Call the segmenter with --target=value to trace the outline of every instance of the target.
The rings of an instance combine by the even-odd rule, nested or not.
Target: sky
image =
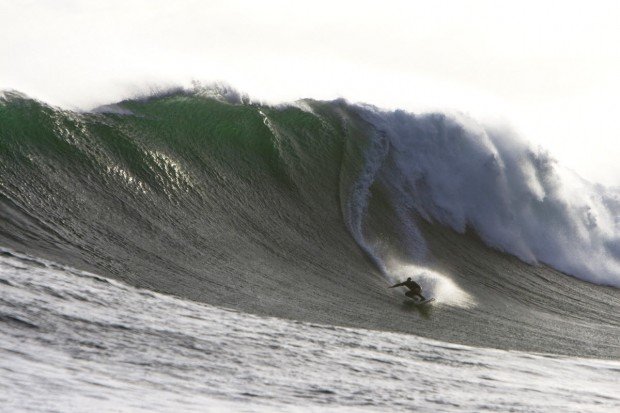
[[[413,1],[200,1],[196,0],[18,1],[0,0],[0,89],[14,89],[52,104],[72,109],[87,109],[160,88],[222,81],[257,99],[273,103],[306,97],[325,99],[343,97],[353,102],[367,102],[388,109],[400,108],[415,112],[437,111],[461,111],[483,122],[503,122],[535,146],[549,151],[559,162],[589,180],[612,186],[620,186],[620,106],[615,102],[620,94],[620,2],[610,1]]]

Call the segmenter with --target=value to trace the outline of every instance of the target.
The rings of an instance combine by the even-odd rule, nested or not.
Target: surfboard
[[[421,301],[415,301],[415,304],[418,305],[424,305],[435,301],[435,298],[431,298]]]

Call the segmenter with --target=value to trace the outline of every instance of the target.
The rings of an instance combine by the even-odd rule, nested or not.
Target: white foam
[[[462,115],[434,115],[416,116],[401,111],[385,112],[373,108],[359,107],[360,114],[385,135],[391,145],[390,162],[383,165],[382,176],[391,188],[398,207],[420,213],[423,217],[437,221],[462,233],[471,226],[488,245],[512,254],[529,263],[543,263],[587,281],[620,287],[620,196],[617,191],[587,182],[559,165],[546,152],[531,147],[511,131],[482,125]]]
[[[449,275],[441,273],[426,267],[413,264],[406,264],[393,261],[388,263],[389,272],[391,280],[395,283],[410,277],[422,287],[422,294],[427,298],[436,298],[438,305],[446,305],[463,308],[470,308],[476,305],[474,298],[458,286]]]

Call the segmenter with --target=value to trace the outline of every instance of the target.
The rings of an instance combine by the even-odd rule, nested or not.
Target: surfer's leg
[[[425,298],[421,293],[421,289],[420,287],[413,290],[411,290],[410,293],[414,296],[420,297],[420,298],[423,302],[425,299]]]
[[[406,296],[415,300],[417,297],[421,298],[417,301],[422,301],[426,299],[420,294],[413,291],[407,291],[405,294]]]

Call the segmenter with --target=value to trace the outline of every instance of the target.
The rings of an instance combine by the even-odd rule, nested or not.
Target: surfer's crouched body
[[[407,287],[410,291],[406,291],[405,295],[411,298],[420,297],[421,301],[425,301],[426,299],[421,293],[422,290],[420,285],[415,282],[409,277],[406,281],[394,285],[388,288],[392,288],[396,287],[403,286]]]

